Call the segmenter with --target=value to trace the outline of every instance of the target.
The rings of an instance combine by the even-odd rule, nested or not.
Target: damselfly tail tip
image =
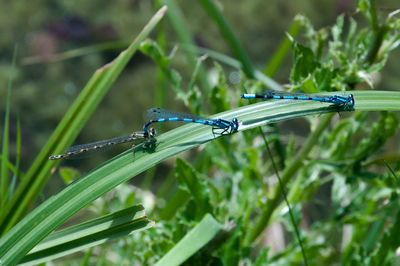
[[[259,97],[258,95],[254,94],[250,94],[246,93],[248,94],[241,94],[241,98],[246,99],[254,99]]]
[[[48,158],[50,160],[57,160],[62,158],[62,156],[60,155],[53,155]]]
[[[254,94],[241,94],[241,98],[244,99],[254,98]]]

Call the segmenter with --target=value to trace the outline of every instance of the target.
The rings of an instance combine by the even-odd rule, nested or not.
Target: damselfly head
[[[236,117],[232,119],[231,126],[233,132],[237,131],[239,127],[238,119]]]
[[[348,97],[348,103],[347,103],[350,108],[353,108],[355,104],[355,102],[353,94],[349,94]]]
[[[143,137],[146,138],[154,138],[156,136],[156,132],[155,128],[151,128],[147,129],[146,124],[143,128]]]

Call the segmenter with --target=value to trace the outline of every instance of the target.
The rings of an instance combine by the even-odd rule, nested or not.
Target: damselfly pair
[[[211,126],[215,135],[215,129],[219,130],[218,135],[230,134],[237,131],[239,126],[237,118],[234,118],[230,121],[223,119],[211,119],[203,117],[160,109],[158,108],[152,108],[147,111],[147,115],[150,119],[143,127],[143,132],[134,132],[129,135],[82,145],[73,146],[68,149],[64,154],[51,156],[49,159],[54,160],[66,158],[90,151],[100,149],[114,145],[129,142],[142,142],[154,138],[156,134],[155,130],[147,128],[152,124],[159,122],[175,122],[196,123]],[[316,101],[330,103],[339,108],[345,111],[353,110],[355,103],[352,93],[346,96],[338,95],[327,96],[310,94],[281,92],[279,91],[270,90],[263,94],[242,94],[241,97],[245,99],[254,99],[259,98],[267,100],[269,99],[304,100]]]
[[[154,128],[149,128],[150,124],[161,122],[175,122],[196,123],[211,126],[213,130],[213,134],[223,135],[230,134],[237,131],[239,126],[238,120],[234,118],[230,121],[223,119],[213,119],[177,112],[170,111],[158,108],[152,108],[147,111],[147,115],[150,119],[143,127],[143,131],[139,132],[134,132],[129,135],[101,141],[85,144],[73,146],[68,149],[64,154],[58,155],[54,155],[49,157],[50,160],[56,160],[75,156],[87,152],[106,148],[115,145],[129,142],[136,143],[151,141],[156,136],[156,132]]]

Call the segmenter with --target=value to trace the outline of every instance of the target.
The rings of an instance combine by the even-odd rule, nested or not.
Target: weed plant
[[[355,19],[341,15],[333,26],[317,30],[306,17],[300,15],[295,18],[291,29],[263,72],[253,66],[221,10],[210,0],[198,1],[216,25],[235,58],[194,46],[175,1],[160,1],[169,8],[162,7],[129,47],[111,63],[97,71],[67,113],[29,170],[23,175],[8,157],[8,123],[4,127],[1,167],[0,264],[11,265],[20,262],[33,264],[59,258],[58,263],[141,265],[291,265],[393,265],[398,259],[400,221],[399,192],[400,159],[398,138],[400,95],[394,87],[379,91],[375,78],[383,70],[392,50],[400,43],[400,23],[398,12],[390,13],[385,19],[378,18],[374,1],[357,1],[357,14],[363,15],[366,26],[359,26]],[[138,50],[153,59],[158,68],[159,91],[168,85],[192,113],[229,119],[236,116],[241,124],[237,133],[215,139],[209,127],[198,125],[185,125],[164,133],[161,126],[155,151],[149,152],[141,146],[135,147],[135,158],[130,149],[77,179],[70,168],[61,168],[59,172],[69,185],[34,209],[30,209],[59,162],[46,160],[50,154],[60,153],[70,146],[89,117],[132,56]],[[261,92],[267,89],[301,91],[309,93],[340,94],[354,93],[356,103],[353,111],[341,111],[324,103],[296,101],[246,101],[239,98],[243,92]],[[156,41],[147,39],[150,32],[165,17],[179,37],[180,50],[192,65],[192,79],[184,81],[179,71],[171,66],[177,51],[170,52],[164,47],[165,35],[160,29]],[[51,234],[56,229],[73,215],[86,206],[99,218]],[[285,87],[273,80],[287,54],[292,54],[293,60],[290,76]],[[174,167],[170,173],[163,172],[162,180],[157,179],[157,165],[170,158]],[[150,168],[141,187],[134,187],[125,182]],[[190,149],[194,159],[186,161],[181,153]],[[214,62],[210,67],[205,60]],[[9,173],[14,173],[10,183]]]

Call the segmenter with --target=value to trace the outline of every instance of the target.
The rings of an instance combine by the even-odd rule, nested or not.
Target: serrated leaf
[[[389,229],[385,230],[383,238],[380,242],[381,245],[378,248],[376,254],[372,257],[373,265],[380,265],[389,264],[392,260],[396,251],[400,244],[400,240],[398,236],[400,235],[400,210],[396,216],[394,221]]]
[[[315,62],[315,57],[313,52],[311,49],[296,42],[295,44],[294,42],[294,65],[292,69],[291,76],[291,82],[294,84],[298,84],[311,75],[317,66],[318,65],[316,61]]]
[[[333,75],[332,73],[332,69],[327,67],[320,67],[315,70],[314,75],[316,86],[319,89],[315,92],[320,91],[327,91],[331,90],[331,84]]]
[[[169,64],[171,60],[171,58],[166,56],[164,53],[155,41],[151,40],[146,40],[142,42],[141,43],[139,48],[142,53],[148,56],[154,60],[160,68],[166,68]]]

